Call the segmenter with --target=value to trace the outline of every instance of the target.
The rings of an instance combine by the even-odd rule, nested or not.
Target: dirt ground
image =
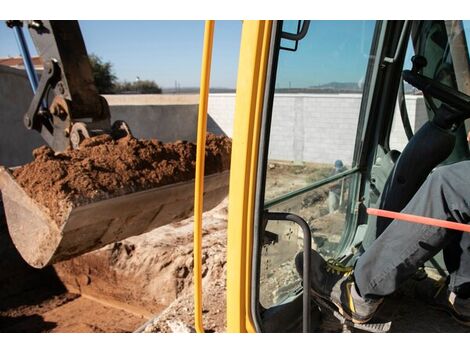
[[[67,290],[54,268],[50,266],[43,269],[35,269],[26,264],[14,247],[10,239],[6,225],[2,205],[0,204],[0,288],[0,332],[131,332],[151,315],[146,316],[129,311],[113,304],[108,300],[100,300]]]
[[[278,161],[270,161],[268,165],[266,180],[265,200],[271,200],[289,192],[299,189],[328,176],[332,173],[333,169],[332,165],[308,163],[296,164]]]
[[[154,331],[172,331],[174,324],[185,325],[188,329],[193,326],[193,310],[192,306],[193,294],[192,276],[193,268],[193,222],[191,218],[129,239],[75,259],[54,265],[56,271],[70,291],[85,293],[97,297],[105,297],[147,310],[152,315],[157,315],[159,319],[154,325]],[[226,241],[227,199],[214,209],[204,214],[203,223],[203,284],[205,301],[204,308],[205,325],[209,331],[223,331],[225,327],[225,272],[226,260],[225,255]],[[128,289],[122,289],[124,282]]]
[[[9,238],[3,218],[0,234],[0,267],[11,269],[0,273],[0,286],[4,289],[0,294],[0,332],[133,332],[153,317],[160,316],[159,322],[155,322],[151,331],[178,331],[178,326],[184,326],[186,330],[193,326],[192,293],[192,275],[193,223],[192,218],[157,229],[141,236],[137,236],[76,258],[41,269],[33,269],[24,262],[14,248]],[[227,200],[204,215],[203,242],[203,269],[205,298],[210,297],[204,304],[204,320],[207,330],[220,332],[225,329],[225,261]]]
[[[15,309],[2,312],[0,316],[0,330],[3,332],[130,332],[134,331],[135,327],[145,322],[146,318],[109,305],[106,301],[97,301],[78,294],[74,294],[67,292],[62,294],[58,294],[46,299],[39,304],[33,305],[21,306]]]

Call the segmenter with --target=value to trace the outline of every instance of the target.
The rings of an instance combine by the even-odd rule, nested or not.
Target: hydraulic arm
[[[77,21],[48,21],[34,20],[32,21],[7,21],[7,25],[15,30],[22,55],[35,95],[24,117],[25,126],[29,129],[33,129],[39,132],[47,143],[56,151],[62,151],[69,147],[77,148],[82,140],[91,136],[104,133],[112,134],[115,138],[130,131],[125,123],[119,120],[111,127],[109,108],[107,102],[99,93],[95,85],[91,66],[81,32]],[[44,70],[39,80],[35,80],[35,72],[30,72],[32,68],[31,61],[22,33],[22,25],[28,26],[31,37],[44,64]]]

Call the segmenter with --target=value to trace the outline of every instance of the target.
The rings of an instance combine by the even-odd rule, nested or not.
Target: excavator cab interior
[[[366,209],[370,207],[399,212],[409,201],[429,174],[437,167],[468,159],[470,154],[466,136],[470,126],[465,119],[470,117],[469,55],[465,30],[469,30],[469,23],[464,21],[278,21],[273,24],[266,77],[265,98],[262,115],[255,212],[252,267],[251,304],[256,330],[265,332],[312,331],[329,331],[322,311],[302,293],[308,276],[300,277],[294,266],[294,257],[309,245],[326,259],[350,266],[392,220],[367,215]],[[416,276],[435,275],[441,277],[446,275],[442,257],[439,253]],[[401,324],[396,314],[389,314],[384,320],[392,319],[392,331],[420,331]],[[367,331],[389,331],[390,324],[381,323],[362,328]],[[400,305],[401,299],[396,299],[393,304]]]

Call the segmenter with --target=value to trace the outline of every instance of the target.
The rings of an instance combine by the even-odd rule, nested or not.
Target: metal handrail
[[[291,192],[271,200],[265,203],[264,208],[266,210],[274,206],[284,202],[302,194],[322,186],[340,179],[344,177],[355,173],[359,171],[359,167],[355,167],[351,169],[338,174],[334,175],[313,183],[307,186]]]
[[[384,57],[383,62],[386,64],[391,64],[395,63],[398,59],[406,44],[405,37],[410,26],[412,21],[406,20],[405,19],[404,23],[399,39],[399,41],[395,50],[393,57]]]
[[[269,212],[265,214],[267,220],[282,221],[291,221],[296,223],[302,228],[303,234],[303,275],[303,333],[307,333],[310,332],[311,326],[311,307],[310,294],[311,278],[310,274],[311,264],[311,249],[312,237],[310,227],[303,218],[294,214],[279,212]]]

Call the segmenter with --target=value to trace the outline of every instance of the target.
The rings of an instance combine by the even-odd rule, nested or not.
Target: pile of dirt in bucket
[[[184,141],[179,141],[172,143],[163,143],[157,140],[143,140],[127,136],[116,141],[106,134],[84,140],[78,149],[57,153],[45,145],[33,151],[34,161],[14,170],[13,174],[17,181],[30,197],[48,209],[52,218],[60,225],[71,208],[118,196],[193,179],[195,174],[196,144]],[[229,169],[231,148],[231,140],[227,137],[208,134],[206,142],[205,175],[213,174]]]

